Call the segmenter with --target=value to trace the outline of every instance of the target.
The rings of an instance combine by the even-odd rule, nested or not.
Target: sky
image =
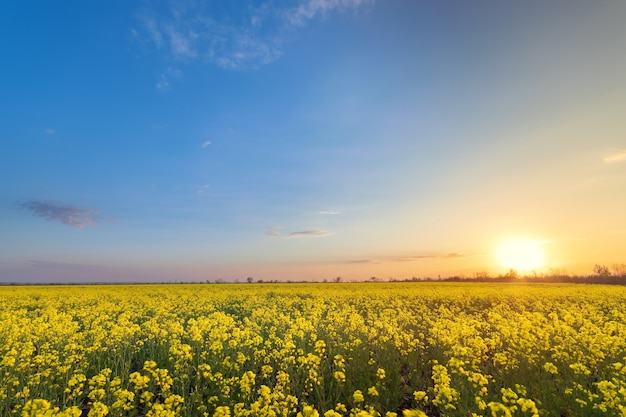
[[[509,267],[498,262],[496,254],[504,242],[519,238],[534,242],[546,258],[536,270],[589,274],[595,264],[626,263],[626,25],[626,2],[566,0],[521,2],[405,0],[115,1],[11,1],[0,3],[0,83],[0,282],[192,281],[295,280],[398,278],[505,273]]]

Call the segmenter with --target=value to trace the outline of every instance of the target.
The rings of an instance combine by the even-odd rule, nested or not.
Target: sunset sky
[[[525,239],[535,242],[545,257],[540,272],[555,268],[578,274],[590,274],[594,264],[626,263],[626,1],[422,1],[418,0],[116,1],[12,1],[0,3],[0,82],[0,282],[184,281],[265,279],[274,280],[397,278],[507,272],[496,256],[505,241]]]

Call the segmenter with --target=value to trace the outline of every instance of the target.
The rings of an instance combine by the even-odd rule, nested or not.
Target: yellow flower
[[[319,417],[319,413],[316,409],[311,406],[305,405],[307,406],[304,406],[301,412],[297,413],[297,417]]]
[[[231,413],[230,412],[230,408],[227,406],[220,406],[218,407],[217,407],[213,415],[213,417],[230,417]]]
[[[545,371],[552,374],[556,374],[558,373],[558,369],[554,364],[550,362],[546,362],[543,367]]]
[[[101,402],[96,402],[92,403],[90,411],[88,413],[88,417],[104,417],[108,415],[109,413],[109,409],[106,405]]]
[[[45,416],[48,411],[52,409],[50,402],[44,399],[33,399],[35,400],[30,400],[26,402],[22,410],[22,417],[34,417]]]
[[[344,373],[344,372],[339,371],[335,371],[333,375],[335,380],[338,382],[342,383],[346,382],[346,377]]]
[[[419,402],[422,401],[426,402],[427,400],[428,402],[428,397],[425,391],[416,391],[412,394],[414,395],[414,399]]]
[[[403,410],[403,417],[427,417],[427,414],[424,412],[420,410],[414,409],[407,409]]]

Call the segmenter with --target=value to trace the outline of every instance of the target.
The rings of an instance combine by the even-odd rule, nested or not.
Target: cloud
[[[322,237],[331,235],[332,233],[328,231],[319,229],[314,229],[310,230],[306,230],[302,231],[292,232],[287,235],[288,238],[315,237]]]
[[[280,236],[282,227],[280,226],[271,226],[267,228],[265,234],[269,236],[273,236],[275,237]]]
[[[44,131],[47,135],[51,135],[55,134],[55,129],[51,128],[46,128]]]
[[[162,74],[161,73],[160,79],[155,85],[158,90],[163,91],[167,91],[170,89],[170,85],[169,82],[166,77]]]
[[[69,226],[82,228],[82,227],[94,225],[101,219],[94,210],[81,208],[65,203],[53,201],[48,201],[32,199],[21,202],[18,204],[21,208],[29,211],[34,215],[52,221],[56,221]]]
[[[605,157],[604,160],[605,163],[610,163],[608,164],[626,161],[626,150],[622,150],[614,153]]]
[[[210,187],[208,184],[203,184],[205,185],[202,185],[197,188],[197,194],[200,195],[205,195],[207,194]]]
[[[204,142],[203,142],[201,146],[202,148],[206,148],[213,143],[209,140],[208,140]]]
[[[476,256],[473,254],[468,254],[457,252],[450,252],[448,253],[422,254],[411,256],[384,256],[377,258],[369,258],[346,260],[340,261],[340,263],[347,264],[379,264],[393,262],[412,262],[427,259],[446,259],[461,258],[471,256]]]
[[[296,28],[304,26],[310,21],[333,12],[359,8],[374,0],[303,0],[279,4],[267,1],[255,6],[242,7],[234,13],[225,13],[219,2],[205,2],[198,0],[190,0],[183,2],[169,2],[153,0],[138,14],[137,27],[131,28],[131,33],[139,44],[152,47],[176,61],[205,60],[225,69],[254,68],[271,63],[282,55],[282,47],[288,34]],[[158,83],[161,89],[169,86],[165,80]]]
[[[328,231],[319,229],[315,229],[299,231],[291,232],[285,235],[281,235],[282,226],[271,226],[266,229],[265,234],[269,236],[276,237],[283,237],[289,239],[295,238],[316,237],[322,237],[332,235],[332,233]]]
[[[440,257],[447,258],[460,258],[470,256],[470,255],[462,253],[455,252],[451,252],[443,255]]]
[[[331,210],[324,210],[316,212],[321,215],[336,215],[341,213],[339,211]]]
[[[450,253],[426,254],[422,254],[411,256],[398,257],[396,260],[400,262],[407,261],[414,261],[424,259],[445,259],[462,258],[464,257],[475,256],[471,254],[467,254],[459,252],[448,252]]]
[[[181,78],[184,74],[178,69],[170,67],[159,75],[159,79],[156,84],[155,87],[161,91],[168,91],[171,87],[170,83],[170,79],[175,78]]]
[[[366,0],[306,0],[295,7],[289,10],[285,14],[286,20],[292,25],[297,26],[301,26],[305,24],[310,20],[314,19],[321,15],[324,16],[334,11],[355,8],[357,8],[372,1]]]
[[[380,262],[376,260],[370,259],[357,259],[353,260],[348,260],[341,263],[352,264],[379,264]]]

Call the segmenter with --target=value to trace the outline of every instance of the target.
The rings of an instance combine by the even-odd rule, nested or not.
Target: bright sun
[[[516,239],[503,242],[499,245],[496,256],[499,263],[503,267],[520,271],[530,271],[544,266],[546,256],[543,244],[544,242],[526,239]]]

